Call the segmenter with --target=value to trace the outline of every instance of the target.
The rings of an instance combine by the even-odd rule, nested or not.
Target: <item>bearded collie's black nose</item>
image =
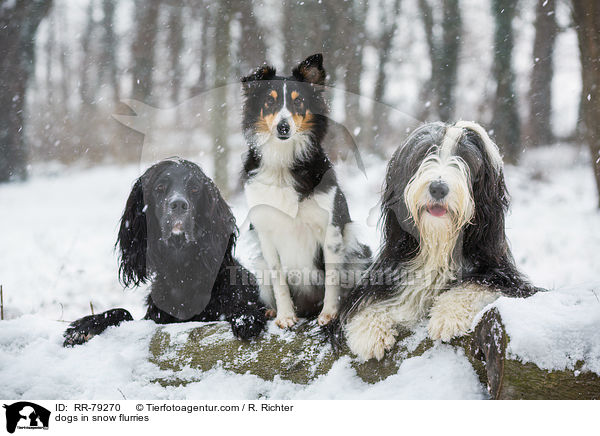
[[[184,212],[188,210],[189,209],[189,205],[188,201],[183,198],[179,197],[180,198],[172,199],[169,203],[169,207],[172,211],[177,212]]]
[[[285,138],[289,137],[290,131],[290,127],[289,123],[285,120],[281,120],[278,124],[277,126],[277,130],[279,137],[285,137]]]
[[[429,191],[432,197],[436,200],[441,200],[448,194],[449,190],[448,185],[444,182],[440,180],[432,181],[429,187]]]

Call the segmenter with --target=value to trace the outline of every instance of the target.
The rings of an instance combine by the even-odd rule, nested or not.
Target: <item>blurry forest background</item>
[[[332,157],[345,156],[339,145],[350,134],[362,153],[387,158],[419,121],[470,119],[483,123],[498,143],[507,162],[517,164],[524,149],[561,142],[588,148],[600,192],[600,5],[594,0],[333,0],[182,1],[138,0],[0,0],[0,181],[20,180],[42,163],[57,162],[66,165],[120,164],[141,161],[145,129],[152,127],[154,140],[168,155],[183,154],[193,148],[198,160],[226,194],[238,188],[236,164],[245,147],[240,131],[241,109],[239,78],[266,61],[285,73],[308,55],[322,51],[329,78],[332,117],[342,129],[332,129],[328,146]],[[128,115],[146,120],[143,126]]]

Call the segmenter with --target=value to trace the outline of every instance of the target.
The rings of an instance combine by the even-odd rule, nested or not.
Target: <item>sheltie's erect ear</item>
[[[122,283],[126,286],[134,285],[135,286],[145,282],[147,278],[146,265],[147,235],[147,226],[142,181],[142,176],[136,180],[126,203],[125,209],[121,218],[116,246],[120,248],[120,257],[119,276]]]
[[[292,71],[293,76],[298,80],[318,85],[324,85],[326,76],[326,73],[323,67],[323,55],[319,53],[310,56],[303,61],[296,67]]]
[[[248,92],[256,82],[264,80],[270,80],[274,78],[276,74],[276,69],[273,67],[265,64],[257,69],[251,74],[240,79],[244,92]]]

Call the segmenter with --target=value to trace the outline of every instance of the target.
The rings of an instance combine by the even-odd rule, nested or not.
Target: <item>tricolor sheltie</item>
[[[383,245],[374,263],[361,282],[352,292],[341,312],[338,337],[345,336],[350,349],[362,359],[380,358],[395,344],[398,326],[407,326],[428,316],[428,334],[431,339],[447,340],[465,334],[470,328],[475,315],[502,294],[517,297],[526,297],[539,290],[529,284],[516,268],[505,234],[505,216],[508,206],[508,196],[504,180],[502,159],[496,145],[480,125],[465,121],[454,124],[430,123],[417,128],[394,154],[387,168],[382,204]]]
[[[301,62],[288,77],[277,76],[274,68],[269,66],[260,67],[252,74],[241,79],[245,101],[243,112],[243,129],[249,148],[244,163],[245,193],[249,208],[250,230],[258,240],[260,251],[255,267],[261,290],[261,298],[276,314],[276,324],[282,328],[292,327],[297,321],[297,316],[307,317],[318,316],[319,325],[325,325],[335,318],[346,291],[351,289],[370,260],[370,248],[359,243],[354,233],[345,197],[337,183],[333,166],[322,147],[322,141],[327,130],[327,105],[323,95],[326,74],[322,64],[322,54],[316,54]]]

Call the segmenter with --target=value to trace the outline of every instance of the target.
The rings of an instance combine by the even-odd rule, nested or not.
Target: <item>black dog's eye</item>
[[[199,192],[200,191],[199,187],[195,186],[194,186],[190,188],[190,192],[195,194]]]
[[[165,185],[163,184],[158,184],[155,189],[156,189],[156,191],[160,192],[164,192],[165,190]]]

